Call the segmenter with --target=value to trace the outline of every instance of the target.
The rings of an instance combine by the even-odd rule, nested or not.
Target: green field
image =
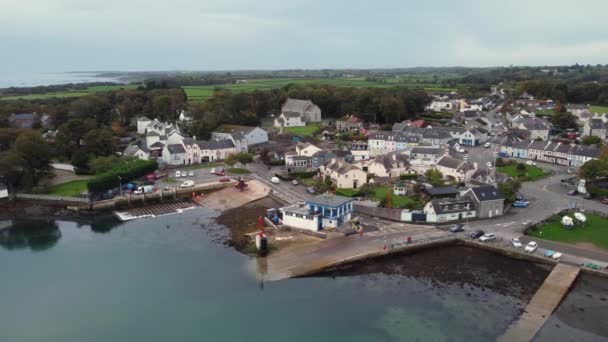
[[[420,209],[423,205],[414,199],[410,197],[406,196],[398,196],[393,194],[393,186],[382,186],[374,188],[374,192],[373,196],[375,200],[380,202],[387,199],[387,195],[390,190],[391,194],[391,208],[401,208]]]
[[[53,195],[64,196],[77,197],[80,193],[88,191],[87,186],[88,180],[74,180],[76,181],[65,182],[67,183],[58,184],[54,186],[49,190],[48,194]]]
[[[595,113],[601,114],[606,113],[608,113],[608,106],[598,106],[592,105],[591,107],[590,105],[590,110]]]
[[[534,181],[542,178],[548,175],[550,173],[539,167],[535,166],[526,165],[526,171],[520,173],[517,169],[517,164],[511,164],[506,166],[497,167],[497,171],[508,175],[514,178],[518,178],[519,177],[524,178],[528,181]]]
[[[61,92],[55,92],[36,94],[23,95],[11,96],[0,97],[0,100],[33,100],[53,98],[65,98],[78,97],[87,95],[98,92],[103,92],[121,89],[135,89],[139,86],[135,85],[107,85],[103,86],[92,86],[82,90],[67,91]]]
[[[421,81],[419,80],[408,82],[408,79],[401,79],[391,78],[391,82],[381,83],[368,81],[363,77],[342,77],[338,78],[285,78],[257,79],[247,80],[246,82],[234,84],[227,84],[203,86],[183,86],[189,101],[204,101],[211,97],[215,89],[219,89],[228,90],[236,92],[250,92],[258,90],[267,90],[284,87],[289,84],[307,85],[310,84],[323,84],[341,87],[365,87],[386,88],[398,86],[417,87],[430,91],[451,91],[455,88],[443,88],[433,83],[417,83]]]
[[[555,114],[555,111],[551,109],[545,109],[541,110],[537,110],[536,109],[535,114],[540,115],[546,116],[550,116]]]
[[[542,239],[567,243],[588,242],[600,248],[608,249],[608,219],[594,214],[586,214],[587,221],[584,225],[576,224],[574,229],[569,230],[562,227],[561,220],[561,216],[556,215],[552,217],[545,223],[541,225],[535,230],[531,230],[527,235]]]
[[[283,132],[302,136],[310,136],[315,132],[321,127],[321,123],[310,123],[305,126],[299,127],[291,127],[285,128],[284,127]]]

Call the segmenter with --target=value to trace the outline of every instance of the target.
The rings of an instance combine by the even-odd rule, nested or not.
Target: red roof
[[[424,125],[425,124],[424,120],[416,120],[411,122],[411,126],[419,128],[422,128]]]

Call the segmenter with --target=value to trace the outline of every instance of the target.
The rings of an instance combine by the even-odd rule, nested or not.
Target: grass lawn
[[[300,179],[299,182],[307,186],[314,186],[316,184],[316,180],[312,178],[303,178],[305,179]]]
[[[249,174],[250,172],[249,170],[241,168],[229,168],[226,170],[228,173],[235,174]]]
[[[284,132],[302,136],[310,136],[321,127],[321,123],[310,123],[305,126],[299,127],[292,127],[284,128],[283,130]]]
[[[418,209],[422,207],[423,205],[414,199],[410,197],[406,196],[397,196],[392,193],[394,187],[390,186],[383,186],[374,188],[374,192],[373,196],[376,201],[381,201],[386,199],[389,191],[391,192],[391,208],[407,208]]]
[[[535,166],[526,165],[526,172],[520,173],[517,169],[517,164],[511,164],[506,166],[497,167],[498,172],[503,173],[515,178],[522,176],[528,181],[534,181],[545,177],[551,173],[539,167]]]
[[[58,184],[54,186],[50,189],[48,194],[52,195],[65,196],[77,197],[80,193],[88,191],[87,186],[88,180],[75,180],[64,183]]]
[[[551,109],[545,109],[541,110],[537,110],[534,112],[538,115],[550,116],[555,114],[555,111]]]
[[[601,114],[604,113],[608,113],[608,106],[597,106],[593,105],[589,107],[592,112]]]
[[[545,223],[541,225],[535,230],[530,230],[527,235],[542,239],[567,243],[588,242],[600,248],[608,250],[608,219],[592,214],[585,214],[587,218],[587,223],[583,226],[577,224],[574,229],[568,230],[562,227],[561,222],[561,216],[555,215]]]
[[[336,195],[348,197],[354,197],[359,195],[359,190],[357,189],[339,188],[337,188],[335,193]]]

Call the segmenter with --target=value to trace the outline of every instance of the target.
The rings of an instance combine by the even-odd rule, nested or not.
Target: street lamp
[[[120,176],[118,176],[119,182],[119,191],[121,198],[122,196],[122,177]]]

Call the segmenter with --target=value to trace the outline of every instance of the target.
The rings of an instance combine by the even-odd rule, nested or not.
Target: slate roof
[[[604,123],[601,119],[597,118],[599,119],[593,119],[589,120],[589,125],[591,129],[605,129],[606,127]]]
[[[500,190],[493,186],[483,186],[479,187],[476,187],[469,189],[480,202],[496,200],[504,200],[504,195],[500,191]]]
[[[146,136],[159,136],[160,138],[160,134],[155,131],[153,131],[148,133],[147,132]]]
[[[439,200],[435,200],[431,201],[434,210],[436,214],[454,213],[475,210],[474,204],[471,200],[467,199],[443,199]],[[466,206],[468,204],[469,208],[467,210]]]
[[[236,125],[232,125],[224,124],[215,129],[214,132],[221,133],[241,133],[246,134],[250,132],[256,128],[257,127],[248,126]]]
[[[185,149],[184,149],[183,145],[179,144],[169,144],[167,147],[167,148],[171,154],[186,153]]]
[[[161,149],[166,145],[159,141],[157,142],[153,143],[155,144],[150,145],[150,148],[161,148]]]
[[[538,118],[518,118],[520,119],[516,119],[514,123],[517,125],[523,125],[526,129],[531,130],[548,130],[550,126],[549,122],[547,120]]]
[[[361,170],[361,169],[347,162],[340,160],[331,160],[325,164],[325,167],[340,174],[344,174],[352,170]]]
[[[329,194],[323,194],[314,197],[305,202],[308,204],[318,204],[316,205],[335,207],[354,201],[352,198]]]
[[[282,107],[282,113],[289,112],[303,113],[315,106],[310,100],[304,100],[294,99],[288,98]]]
[[[434,197],[435,196],[455,195],[459,194],[459,190],[456,188],[452,186],[448,186],[444,187],[440,187],[426,188],[423,190],[429,195]]]
[[[421,146],[416,146],[412,148],[411,153],[414,154],[432,154],[437,155],[442,154],[443,150],[439,147]]]
[[[197,144],[198,144],[200,149],[203,150],[211,150],[226,149],[233,148],[236,146],[234,144],[231,140],[227,139],[215,140],[211,139],[213,140],[203,141],[198,141]]]
[[[130,156],[134,155],[140,148],[138,145],[128,145],[123,152],[123,155]]]

